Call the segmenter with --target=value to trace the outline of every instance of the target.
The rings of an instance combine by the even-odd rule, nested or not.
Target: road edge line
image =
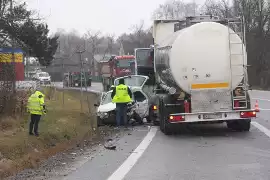
[[[157,128],[152,126],[150,130],[138,146],[131,154],[122,164],[107,180],[123,180],[128,173],[136,163],[148,147],[152,141],[156,134],[157,130]]]
[[[251,122],[251,124],[262,132],[270,138],[270,130],[265,127],[257,122],[253,122],[255,121]]]
[[[269,102],[270,100],[268,99],[256,98],[250,98],[254,100],[267,101]]]

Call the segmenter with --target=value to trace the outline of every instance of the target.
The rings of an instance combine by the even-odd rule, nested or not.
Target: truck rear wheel
[[[159,110],[160,114],[159,115],[160,121],[159,125],[160,123],[160,130],[166,135],[170,135],[172,134],[172,130],[171,126],[168,121],[168,114],[166,110],[166,108],[164,104],[164,100],[162,99],[160,99],[159,105],[160,109]]]
[[[227,127],[233,130],[238,131],[249,131],[250,129],[251,120],[249,119],[243,119],[245,120],[241,120],[229,121],[227,123]]]

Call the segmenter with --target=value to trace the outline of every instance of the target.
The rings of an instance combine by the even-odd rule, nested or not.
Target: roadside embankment
[[[85,92],[84,91],[82,101],[80,91],[72,90],[57,90],[56,88],[48,87],[44,90],[46,97],[46,102],[48,110],[47,114],[43,116],[40,122],[39,127],[40,137],[28,136],[29,115],[25,112],[12,116],[14,117],[6,116],[2,117],[0,121],[0,179],[14,174],[26,168],[34,168],[38,167],[40,163],[49,157],[72,147],[83,140],[83,139],[98,136],[98,131],[96,124],[95,108],[93,105],[97,100],[97,95],[93,93]]]

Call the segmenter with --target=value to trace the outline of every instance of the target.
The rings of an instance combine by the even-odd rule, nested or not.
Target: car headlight
[[[108,113],[104,112],[97,112],[97,116],[101,117],[99,118],[104,118],[108,117]]]

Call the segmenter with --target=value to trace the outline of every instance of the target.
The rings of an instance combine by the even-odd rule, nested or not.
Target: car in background
[[[33,80],[38,81],[42,84],[47,85],[47,84],[51,84],[51,75],[50,77],[49,73],[45,72],[37,72],[37,73],[33,75]]]
[[[133,95],[132,96],[132,102],[128,104],[128,117],[129,119],[132,115],[133,111],[135,111],[142,119],[144,118],[148,118],[149,114],[149,106],[148,97],[146,93],[143,90],[144,85],[148,78],[147,76],[135,75],[131,75],[133,76],[126,76],[115,79],[114,84],[116,87],[119,83],[119,79],[124,79],[125,83],[131,90]],[[101,96],[100,100],[100,104],[94,104],[97,108],[97,114],[98,124],[115,124],[116,122],[116,104],[112,102],[111,95],[113,90],[109,90],[111,91],[101,93]]]
[[[69,73],[64,73],[64,78],[63,82],[65,87],[80,87],[82,83],[82,86],[86,86],[90,87],[92,83],[92,79],[91,74],[90,72],[85,73],[77,72],[67,72]]]

